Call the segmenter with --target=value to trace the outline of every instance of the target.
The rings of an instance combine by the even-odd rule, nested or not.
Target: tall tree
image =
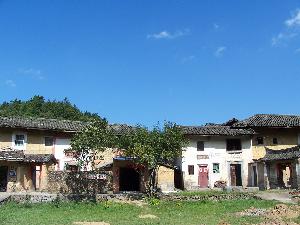
[[[119,147],[125,150],[124,153],[127,156],[131,158],[138,163],[143,164],[147,166],[149,170],[149,178],[147,182],[147,192],[151,197],[156,193],[157,189],[157,173],[160,166],[166,164],[173,165],[176,159],[181,156],[182,148],[186,146],[187,140],[184,136],[181,130],[177,125],[173,123],[168,122],[164,124],[163,129],[157,126],[152,130],[139,126],[130,134],[121,136],[119,142]]]

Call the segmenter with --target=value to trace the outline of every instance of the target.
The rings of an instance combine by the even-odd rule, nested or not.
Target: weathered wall
[[[31,170],[30,165],[23,164],[16,162],[10,162],[0,161],[0,166],[6,166],[8,167],[7,186],[7,192],[13,192],[22,191],[33,190],[33,186],[31,174]]]
[[[158,188],[163,192],[165,192],[174,191],[175,187],[174,186],[174,169],[163,166],[160,166],[158,172],[157,176],[157,180]]]
[[[79,172],[55,171],[49,171],[48,174],[47,191],[55,193],[82,194],[106,193],[111,192],[113,188],[112,185],[112,171],[99,171]]]
[[[263,129],[258,129],[254,130],[259,134],[253,136],[252,141],[253,159],[259,159],[263,157],[264,157],[265,153],[266,153],[265,148],[266,147],[271,149],[278,150],[292,147],[298,145],[298,135],[300,131],[299,129],[293,129],[285,128],[287,129],[281,128],[282,129],[274,128],[265,128]],[[264,143],[263,145],[259,145],[258,146],[256,138],[259,137],[263,137],[264,139]],[[278,144],[273,144],[273,138],[277,138],[278,142]]]
[[[106,151],[97,152],[95,158],[95,162],[94,160],[95,166],[96,168],[104,164],[111,163],[113,162],[113,158],[117,156],[119,152],[118,150],[108,148],[108,149],[104,150]]]
[[[8,129],[3,128],[5,129],[0,129],[0,148],[7,147],[11,147],[12,145],[12,131]]]

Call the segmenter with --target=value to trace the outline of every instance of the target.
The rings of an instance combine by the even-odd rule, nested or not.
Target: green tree
[[[45,100],[44,96],[35,95],[31,99],[22,101],[17,99],[13,100],[9,102],[3,102],[0,106],[0,116],[6,116],[35,117],[47,118],[56,119],[63,119],[85,121],[89,121],[93,119],[100,119],[99,115],[95,113],[83,112],[75,105],[73,104],[66,98],[61,101],[53,100],[54,101],[49,100]]]
[[[147,166],[149,170],[149,178],[147,184],[147,193],[152,197],[157,191],[157,173],[160,165],[173,165],[176,159],[181,156],[181,152],[183,147],[187,146],[187,140],[184,136],[179,126],[173,123],[166,122],[162,128],[155,126],[154,129],[150,130],[142,126],[138,126],[134,131],[127,135],[124,135],[119,138],[119,148],[124,149],[125,155],[132,158],[137,163],[143,164]]]
[[[117,140],[111,129],[109,127],[108,122],[104,119],[95,119],[87,125],[82,131],[75,134],[71,141],[71,147],[74,152],[75,150],[75,155],[79,164],[79,166],[84,167],[91,165],[94,170],[94,157],[96,153],[102,153],[105,149],[110,148],[117,146]]]
[[[87,166],[89,163],[93,163],[95,153],[101,152],[108,148],[118,148],[124,150],[124,155],[130,157],[137,165],[140,164],[144,165],[149,171],[149,178],[146,185],[147,189],[147,193],[151,196],[153,196],[157,190],[157,181],[156,177],[160,165],[165,164],[173,165],[176,158],[181,156],[182,149],[187,143],[187,141],[182,133],[181,129],[175,123],[165,123],[162,129],[158,125],[151,130],[141,126],[136,127],[126,134],[120,135],[116,135],[105,120],[96,120],[88,126],[81,132],[75,135],[71,142],[71,146],[76,153],[79,164]]]

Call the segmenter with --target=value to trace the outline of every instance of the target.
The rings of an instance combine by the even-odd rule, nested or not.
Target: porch
[[[0,151],[0,192],[8,192],[31,191],[40,191],[45,189],[47,185],[47,172],[54,163],[55,159],[53,155],[38,154],[36,155],[28,154],[24,154],[24,152],[19,150],[11,150],[8,149]]]
[[[258,185],[262,189],[295,189],[300,188],[300,154],[299,145],[294,147],[280,150],[274,150],[266,148],[266,154],[263,158],[259,159],[256,163],[257,167],[257,175],[254,174],[253,179],[253,183]]]

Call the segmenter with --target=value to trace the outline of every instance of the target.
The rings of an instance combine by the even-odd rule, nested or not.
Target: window
[[[277,145],[278,143],[278,139],[277,138],[273,138],[273,144]]]
[[[188,165],[188,174],[190,175],[194,175],[194,165]]]
[[[24,146],[25,142],[25,135],[23,134],[17,134],[16,133],[14,142],[15,146],[19,147]]]
[[[45,146],[53,146],[54,141],[53,137],[45,137]]]
[[[72,163],[71,164],[67,163],[65,163],[65,169],[68,171],[74,172],[78,172],[78,168],[79,170],[78,166]]]
[[[263,145],[264,144],[264,140],[263,137],[257,137],[256,140],[257,145]]]
[[[197,151],[204,151],[204,142],[202,141],[198,141],[197,144]]]
[[[219,164],[220,163],[213,163],[213,173],[220,173]]]
[[[227,146],[226,147],[227,151],[229,151],[242,150],[241,140],[239,139],[227,139],[227,144],[226,142]]]

